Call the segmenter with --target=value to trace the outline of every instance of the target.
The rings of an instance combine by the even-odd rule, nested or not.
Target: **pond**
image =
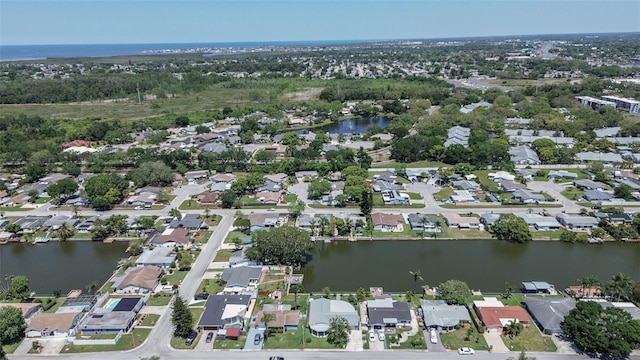
[[[636,281],[640,279],[640,244],[606,243],[601,245],[564,243],[555,241],[537,241],[524,244],[513,244],[492,240],[443,240],[377,241],[361,240],[356,242],[338,241],[317,244],[311,261],[302,269],[305,290],[316,292],[325,287],[339,291],[354,291],[360,287],[367,289],[374,286],[384,287],[385,291],[403,292],[421,285],[435,286],[444,281],[451,279],[464,280],[471,288],[489,292],[502,292],[507,281],[518,289],[523,281],[547,281],[560,290],[577,283],[577,279],[592,275],[598,276],[600,280],[609,280],[613,274],[621,272],[631,276]],[[409,272],[420,270],[424,281],[415,285]]]
[[[391,120],[385,117],[377,116],[371,117],[364,117],[342,120],[322,127],[314,131],[324,131],[330,133],[342,134],[349,133],[355,134],[366,133],[369,126],[374,125],[384,128],[389,124]]]
[[[127,243],[121,242],[115,242],[111,244],[104,244],[100,242],[84,241],[68,241],[64,242],[52,242],[34,245],[23,243],[0,245],[0,281],[4,281],[6,276],[15,275],[24,275],[29,277],[31,289],[41,295],[50,295],[58,289],[63,295],[72,289],[79,289],[85,291],[87,286],[95,281],[101,286],[111,275],[116,268],[118,260],[128,257],[126,253]]]

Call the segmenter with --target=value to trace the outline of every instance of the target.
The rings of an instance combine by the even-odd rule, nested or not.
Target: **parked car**
[[[206,343],[211,343],[213,338],[213,332],[209,332],[206,338]]]
[[[256,334],[254,338],[254,345],[259,345],[261,343],[262,339],[262,338],[261,334]]]
[[[376,337],[374,330],[369,330],[369,341],[371,342],[375,341]]]
[[[459,348],[457,351],[459,355],[474,355],[475,353],[475,352],[472,348],[466,347],[462,347],[463,348]]]
[[[268,360],[284,360],[284,357],[276,356],[272,356],[268,358],[270,359]]]
[[[384,330],[380,330],[378,333],[378,340],[383,341],[385,341],[385,335]]]
[[[195,301],[196,300],[207,300],[209,295],[208,293],[199,293],[194,296]]]
[[[435,329],[431,329],[430,332],[430,342],[433,344],[437,344],[438,340],[437,334]]]
[[[189,346],[193,343],[197,336],[197,332],[192,330],[188,335],[185,340],[185,344],[188,346]]]

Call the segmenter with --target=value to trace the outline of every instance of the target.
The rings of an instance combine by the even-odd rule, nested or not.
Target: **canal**
[[[315,292],[327,287],[335,291],[354,291],[360,287],[382,286],[385,291],[404,292],[414,288],[413,278],[408,272],[420,270],[424,281],[417,285],[435,286],[449,279],[463,280],[473,289],[479,289],[486,292],[502,292],[506,281],[518,289],[521,282],[530,280],[547,281],[560,290],[577,283],[578,278],[594,275],[605,281],[618,272],[628,274],[636,281],[640,280],[640,244],[608,243],[602,245],[565,243],[554,241],[537,241],[524,244],[513,244],[491,240],[391,241],[374,241],[362,240],[355,242],[339,241],[317,244],[311,261],[302,269],[305,290]]]
[[[86,292],[86,286],[95,281],[101,286],[110,276],[116,268],[118,260],[126,257],[127,243],[117,242],[110,244],[88,241],[68,241],[64,242],[51,242],[44,244],[31,245],[26,243],[0,245],[0,282],[6,285],[5,277],[12,275],[24,275],[29,278],[31,289],[39,294],[49,295],[58,289],[63,295],[72,289],[80,289]]]
[[[363,117],[343,120],[323,126],[317,130],[324,131],[330,133],[342,134],[349,133],[356,133],[358,134],[367,132],[369,126],[374,125],[384,128],[390,123],[390,119],[385,117],[377,116],[373,116],[371,117]]]

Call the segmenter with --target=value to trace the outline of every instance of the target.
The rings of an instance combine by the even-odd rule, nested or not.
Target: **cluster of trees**
[[[9,286],[5,289],[0,289],[0,299],[11,300],[13,299],[23,301],[28,299],[31,295],[29,279],[25,276],[20,275],[11,277],[11,281]]]
[[[342,102],[355,99],[364,100],[388,100],[393,101],[399,99],[428,99],[434,104],[438,104],[448,96],[451,89],[453,86],[445,81],[430,77],[408,77],[403,80],[398,80],[392,81],[382,80],[362,79],[342,81],[334,81],[331,85],[324,88],[320,95],[320,99],[330,102],[334,101],[338,101]]]
[[[526,222],[521,218],[513,214],[501,214],[494,224],[490,227],[489,231],[491,232],[492,236],[499,240],[518,243],[524,243],[532,240],[532,235]]]
[[[452,279],[444,282],[438,285],[438,293],[437,298],[445,301],[450,304],[465,305],[469,300],[472,293],[469,287],[464,281]]]
[[[16,342],[24,336],[24,332],[26,329],[26,324],[21,310],[18,308],[10,306],[7,306],[0,308],[0,349],[2,348],[2,344],[7,344]],[[4,357],[3,356],[2,350],[0,350],[0,358]]]
[[[252,260],[259,261],[271,265],[277,264],[298,267],[306,263],[311,253],[313,246],[309,232],[300,229],[292,226],[283,226],[268,230],[255,231],[252,235],[252,245],[247,251],[247,257]]]
[[[129,185],[126,179],[121,177],[116,174],[109,173],[93,176],[85,181],[84,188],[89,201],[94,208],[98,210],[108,210],[112,209],[114,205],[122,201],[123,198]]]
[[[90,231],[92,240],[103,240],[108,238],[111,236],[115,236],[123,234],[127,232],[129,228],[127,221],[128,215],[120,215],[114,214],[105,219],[96,219],[93,224],[93,226]]]

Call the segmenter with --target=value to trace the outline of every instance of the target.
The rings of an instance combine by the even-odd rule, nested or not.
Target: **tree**
[[[505,336],[506,335],[512,338],[515,336],[518,336],[522,331],[524,327],[520,322],[515,319],[511,321],[505,326],[503,331]]]
[[[187,253],[187,254],[182,256],[179,260],[178,263],[180,270],[189,270],[191,267],[193,260],[191,254]]]
[[[189,117],[182,115],[175,118],[175,125],[178,127],[184,127],[189,126],[190,122],[190,121]]]
[[[180,220],[182,219],[182,215],[179,209],[175,208],[171,208],[168,213],[168,215],[176,219]]]
[[[128,187],[128,182],[123,178],[115,174],[100,174],[92,177],[86,180],[84,187],[88,198],[93,207],[97,210],[107,210],[112,209],[113,205],[121,201],[125,191]]]
[[[327,286],[325,287],[323,287],[322,290],[323,294],[325,298],[329,298],[331,294],[331,289]]]
[[[27,194],[29,197],[29,202],[34,203],[36,203],[35,202],[39,196],[39,191],[35,189],[32,189],[28,191]]]
[[[233,190],[228,189],[228,190],[223,191],[220,195],[219,199],[223,208],[229,208],[233,207],[238,198],[236,194]]]
[[[298,200],[293,207],[290,208],[289,213],[292,219],[297,219],[303,212],[306,206],[306,205],[303,201],[299,200]]]
[[[19,233],[22,229],[20,225],[18,224],[12,223],[5,226],[5,230],[15,235],[15,234]]]
[[[585,289],[587,289],[596,288],[601,286],[601,282],[597,277],[593,276],[585,276],[585,277],[578,279],[578,284],[579,283],[582,289],[581,297],[585,297],[586,293],[585,294]],[[592,292],[588,292],[589,295]]]
[[[269,323],[275,321],[276,318],[274,313],[270,313],[264,312],[262,317],[261,320],[265,325],[266,327],[267,332],[269,332]]]
[[[359,288],[358,289],[356,294],[357,296],[357,301],[360,303],[364,302],[366,300],[367,294],[365,289],[361,287]]]
[[[78,189],[78,184],[74,180],[67,178],[68,179],[63,179],[56,183],[49,185],[46,190],[47,194],[55,200],[58,204],[62,198],[67,198],[75,193]]]
[[[140,255],[143,251],[143,240],[141,239],[133,239],[129,244],[129,252],[131,256],[135,256]]]
[[[61,241],[65,241],[75,235],[76,231],[76,229],[68,223],[64,223],[56,230],[56,234],[57,238]]]
[[[509,299],[512,295],[514,290],[513,284],[512,286],[509,282],[505,282],[505,286],[503,296],[505,299]]]
[[[11,292],[14,297],[24,301],[30,297],[31,293],[30,285],[29,280],[26,276],[16,276],[11,279]]]
[[[329,328],[327,334],[327,341],[328,343],[340,348],[345,348],[349,338],[350,326],[347,320],[343,317],[335,317],[330,320]]]
[[[526,221],[519,217],[513,214],[501,214],[496,222],[491,226],[490,231],[494,237],[500,240],[505,240],[511,242],[522,243],[527,242],[532,240],[532,236]]]
[[[531,357],[527,356],[525,352],[523,351],[522,350],[518,357],[518,360],[536,360],[536,358],[535,357]]]
[[[626,357],[640,345],[640,323],[633,320],[630,314],[620,308],[614,307],[603,308],[599,303],[590,301],[578,301],[574,309],[572,309],[561,324],[561,328],[566,335],[573,340],[577,347],[588,353],[595,353],[619,357]]]
[[[154,185],[161,186],[171,184],[174,178],[174,171],[162,161],[149,161],[141,164],[136,168],[132,170],[127,174],[127,178],[135,183],[136,187],[141,187],[149,185]]]
[[[301,284],[292,284],[290,287],[290,291],[294,293],[294,308],[297,308],[297,300],[298,294],[304,291],[304,286]]]
[[[360,147],[359,151],[357,152],[355,156],[360,168],[367,169],[371,166],[372,160],[372,159],[369,155],[363,148],[364,147]]]
[[[328,193],[332,191],[332,186],[330,182],[325,179],[320,178],[316,178],[309,183],[308,188],[308,198],[313,200],[320,199],[323,195]]]
[[[7,360],[6,354],[4,350],[2,345],[2,341],[0,341],[0,360]]]
[[[634,198],[633,195],[634,190],[630,186],[625,184],[621,184],[614,189],[614,197],[619,198],[627,200],[631,200]]]
[[[414,284],[414,289],[417,289],[417,282],[419,279],[422,283],[424,281],[423,277],[421,275],[421,271],[422,270],[418,269],[414,271],[409,271],[409,274],[412,276]]]
[[[471,291],[466,283],[462,281],[458,280],[448,280],[443,283],[437,286],[438,292],[437,298],[445,301],[450,304],[463,305],[467,303],[467,299],[472,295]]]
[[[256,231],[252,234],[252,245],[247,251],[247,257],[252,260],[256,261],[260,261],[270,265],[279,264],[293,266],[299,266],[307,262],[307,258],[311,253],[313,246],[309,232],[300,229],[292,226],[285,226],[272,229],[268,231],[264,230]]]
[[[234,236],[231,240],[231,242],[234,246],[234,250],[237,251],[241,249],[242,247],[242,241],[239,236]]]
[[[622,301],[630,299],[631,295],[633,291],[634,283],[630,276],[622,273],[617,274],[612,276],[612,279],[604,286],[607,291],[615,301]]]
[[[178,296],[175,299],[172,306],[172,310],[171,319],[174,329],[174,336],[184,338],[186,338],[190,332],[193,328],[193,317],[191,313],[186,304],[185,300]]]
[[[371,190],[367,188],[362,191],[360,206],[361,213],[365,216],[369,216],[371,213],[373,209],[373,194]]]
[[[26,324],[20,309],[12,306],[7,306],[0,308],[0,344],[12,343],[24,336],[24,332],[26,329]]]

